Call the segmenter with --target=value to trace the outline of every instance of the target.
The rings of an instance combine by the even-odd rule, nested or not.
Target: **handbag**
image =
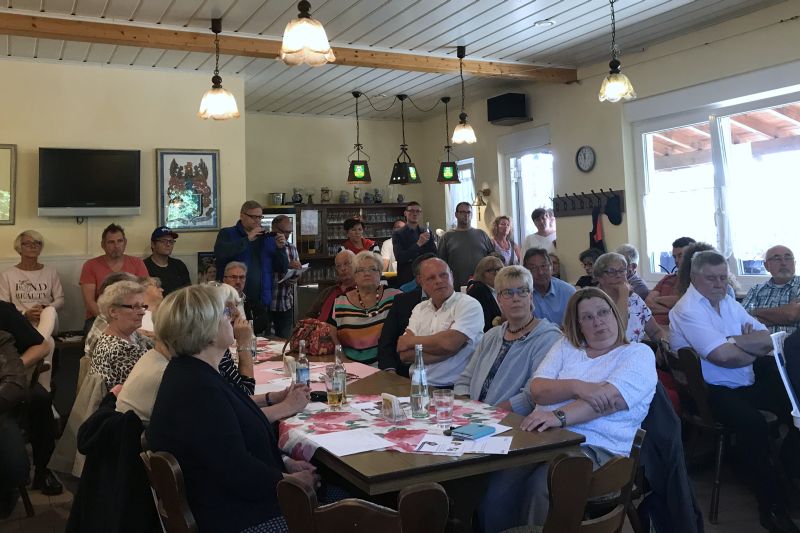
[[[331,333],[331,328],[330,324],[314,319],[306,319],[302,319],[298,322],[284,348],[285,353],[288,345],[290,352],[296,353],[299,349],[299,341],[304,339],[306,346],[306,355],[330,355],[334,353],[335,348]]]

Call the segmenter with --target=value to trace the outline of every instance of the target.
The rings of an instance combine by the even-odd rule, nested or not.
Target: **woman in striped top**
[[[335,329],[335,342],[341,345],[346,356],[353,360],[367,364],[377,361],[377,348],[384,321],[393,303],[395,295],[402,294],[400,290],[385,287],[380,284],[382,261],[379,255],[363,250],[355,257],[355,276],[356,288],[335,299],[333,312],[329,322]]]

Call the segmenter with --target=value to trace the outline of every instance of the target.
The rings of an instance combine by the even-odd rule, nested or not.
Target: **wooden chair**
[[[185,486],[181,468],[173,455],[167,452],[154,452],[147,450],[142,452],[140,456],[145,467],[155,498],[163,529],[168,533],[196,533],[198,528],[188,504],[185,493]]]
[[[278,498],[282,511],[290,530],[307,533],[321,533],[329,531],[340,533],[356,532],[405,533],[440,533],[444,531],[448,519],[449,507],[448,499],[444,490],[439,484],[431,483],[420,484],[405,488],[400,492],[398,500],[398,511],[359,499],[350,498],[327,505],[319,506],[315,492],[306,488],[293,478],[284,478],[278,485],[277,490]]]
[[[34,508],[30,499],[27,489],[26,485],[20,485],[18,488],[23,504],[27,517],[33,517],[35,514]]]

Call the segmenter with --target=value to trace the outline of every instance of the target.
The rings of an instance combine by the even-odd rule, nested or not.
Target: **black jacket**
[[[433,236],[429,239],[427,243],[421,247],[417,245],[418,237],[427,229],[420,227],[414,229],[407,225],[406,226],[394,232],[392,236],[393,249],[397,265],[397,273],[396,284],[399,286],[414,279],[414,275],[412,269],[412,263],[418,256],[424,253],[436,253],[437,249]]]
[[[384,322],[378,344],[378,364],[380,369],[394,368],[398,375],[408,377],[410,364],[402,363],[396,349],[398,339],[405,331],[408,326],[409,320],[414,307],[422,301],[422,291],[420,287],[411,292],[396,295],[391,308]]]
[[[470,280],[467,285],[466,293],[475,299],[480,303],[483,310],[485,324],[483,331],[485,332],[494,327],[492,323],[495,317],[501,316],[501,311],[495,298],[489,286],[482,282],[474,280]]]

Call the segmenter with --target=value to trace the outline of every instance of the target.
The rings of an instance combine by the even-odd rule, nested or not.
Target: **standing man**
[[[408,203],[405,210],[406,226],[394,232],[392,238],[394,255],[397,262],[397,287],[414,279],[412,264],[415,258],[424,253],[436,253],[436,245],[428,228],[421,228],[419,223],[422,217],[422,206],[417,202],[413,201]]]
[[[97,303],[97,299],[100,293],[100,287],[105,278],[113,272],[127,272],[136,276],[146,277],[150,274],[141,258],[129,256],[124,253],[127,245],[127,241],[124,230],[121,226],[112,223],[103,230],[101,240],[101,246],[105,254],[86,261],[83,265],[79,281],[86,310],[86,321],[84,327],[84,333],[88,332],[96,316],[100,313]]]
[[[295,288],[299,274],[279,283],[282,276],[275,272],[273,282],[275,290],[270,307],[270,317],[276,336],[288,339],[291,335],[294,322]],[[298,269],[302,268],[299,258],[298,250],[289,240],[293,230],[292,220],[287,215],[278,215],[272,220],[271,227],[276,234],[283,234],[286,240],[285,251],[290,269]]]
[[[531,218],[538,231],[527,236],[523,242],[523,251],[532,248],[540,248],[544,249],[549,253],[555,253],[556,237],[556,227],[554,214],[543,207],[532,210]]]
[[[536,318],[548,320],[557,326],[562,325],[568,301],[576,291],[575,287],[566,282],[552,276],[552,265],[550,257],[547,251],[541,248],[530,248],[524,253],[523,266],[531,272],[533,279],[534,314]]]
[[[214,248],[218,277],[221,278],[228,263],[234,260],[243,263],[247,266],[246,280],[244,291],[246,298],[246,307],[252,311],[254,323],[254,333],[263,334],[269,327],[269,310],[273,295],[273,273],[284,274],[288,267],[288,257],[283,251],[287,239],[282,232],[269,236],[261,225],[263,211],[261,205],[254,201],[246,201],[241,207],[239,220],[234,226],[221,229],[218,234]]]
[[[742,303],[743,307],[754,317],[767,326],[771,332],[786,331],[788,335],[793,333],[800,324],[800,277],[795,275],[795,259],[791,250],[787,247],[780,245],[776,245],[766,251],[764,264],[766,269],[772,276],[769,280],[750,289]]]
[[[682,237],[675,240],[672,244],[672,254],[675,264],[675,270],[671,273],[663,277],[649,293],[645,302],[650,309],[656,322],[660,325],[669,325],[669,320],[668,313],[675,305],[680,297],[677,293],[678,276],[677,273],[681,263],[684,252],[689,245],[697,242],[689,237]]]
[[[649,289],[637,272],[639,257],[639,252],[635,246],[626,243],[618,247],[616,252],[624,256],[628,263],[628,269],[627,280],[633,291],[645,302],[649,293]]]
[[[466,285],[469,279],[473,274],[476,266],[479,261],[494,251],[494,245],[486,232],[471,227],[472,207],[468,202],[460,202],[456,207],[455,214],[457,222],[456,228],[445,233],[439,244],[438,253],[439,257],[449,265],[453,273],[453,284],[458,289]]]
[[[144,263],[150,276],[159,278],[164,296],[180,288],[190,285],[191,281],[187,267],[181,260],[170,257],[173,251],[175,242],[179,235],[164,225],[155,229],[151,236],[151,256],[145,259]]]

